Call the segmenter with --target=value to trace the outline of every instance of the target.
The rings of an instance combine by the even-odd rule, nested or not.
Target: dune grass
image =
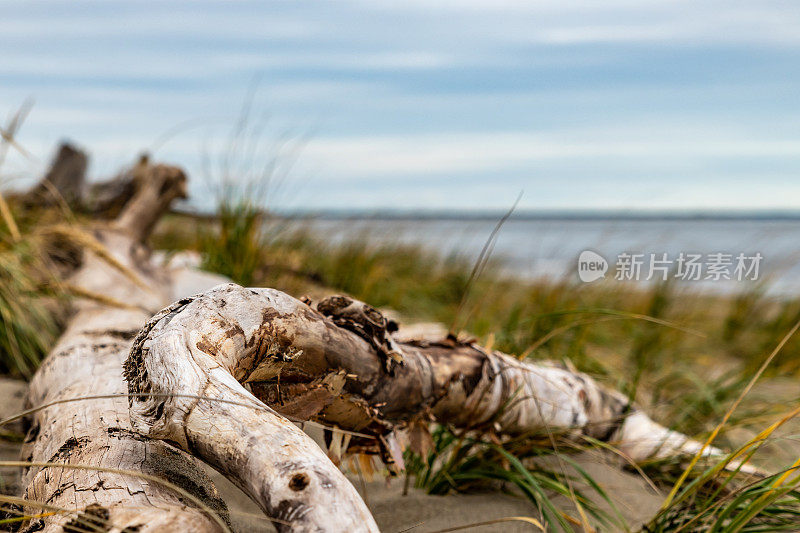
[[[35,244],[24,240],[14,242],[4,238],[0,243],[0,373],[30,377],[54,341],[58,330],[57,320],[51,310],[46,305],[44,299],[55,295],[42,278],[43,269],[38,251]]]
[[[175,217],[161,228],[155,240],[176,249],[191,248],[205,254],[207,267],[253,284],[274,287],[293,294],[343,292],[398,313],[407,321],[436,321],[448,325],[455,323],[487,345],[522,357],[563,360],[611,386],[623,390],[666,425],[702,440],[727,416],[714,444],[730,450],[747,445],[759,449],[774,436],[761,436],[762,429],[797,400],[796,395],[772,393],[770,379],[797,375],[799,339],[792,335],[764,371],[765,391],[749,395],[734,411],[728,412],[769,350],[800,319],[800,299],[779,300],[764,296],[763,287],[733,297],[695,294],[669,284],[626,290],[608,286],[578,284],[571,281],[527,282],[505,276],[496,260],[469,286],[474,258],[458,255],[445,256],[421,247],[372,238],[363,233],[341,242],[325,242],[297,221],[269,218],[257,221],[249,205],[222,205],[220,222],[203,221],[193,235],[180,234],[187,221]],[[544,440],[501,440],[486,434],[459,434],[443,426],[434,431],[434,450],[426,457],[407,455],[409,470],[416,486],[435,494],[511,487],[531,501],[536,518],[555,530],[586,530],[585,518],[604,530],[627,530],[609,506],[602,482],[580,472],[570,455],[575,447],[555,450]],[[693,466],[677,496],[645,528],[651,531],[703,530],[716,527],[720,530],[764,531],[785,529],[800,510],[794,477],[773,488],[779,474],[747,483],[724,469],[725,460]],[[638,470],[667,494],[686,469],[685,460],[646,463]],[[224,254],[215,243],[226,242],[243,253]],[[567,514],[556,502],[559,497],[571,501],[575,510]],[[560,469],[543,460],[549,456],[562,462]],[[211,233],[218,241],[204,238]]]
[[[406,452],[407,475],[414,477],[414,485],[432,494],[444,495],[454,491],[463,492],[502,490],[514,487],[539,510],[543,523],[570,532],[574,526],[593,526],[582,521],[590,518],[593,524],[617,530],[628,530],[625,520],[604,488],[567,454],[560,453],[543,440],[529,437],[509,439],[503,442],[486,434],[458,433],[440,425],[433,433],[433,449],[424,457],[411,451]],[[572,502],[578,510],[573,513],[563,511],[564,501]],[[605,502],[610,511],[606,511],[598,505],[598,500]]]
[[[46,250],[47,244],[35,230],[48,220],[64,218],[64,213],[59,210],[17,210],[0,190],[0,373],[29,379],[55,341],[60,329],[57,306],[52,305],[66,295],[54,274],[53,264]],[[0,171],[9,148],[16,150],[28,157],[27,153],[13,137],[30,109],[29,101],[19,109],[0,137]],[[4,176],[0,172],[0,184]]]
[[[662,423],[702,440],[714,430],[715,444],[735,452],[715,462],[698,461],[687,467],[685,458],[650,462],[631,469],[670,495],[660,512],[643,527],[647,531],[762,531],[795,530],[800,514],[799,460],[773,469],[770,475],[751,479],[727,468],[733,458],[758,458],[773,442],[793,449],[791,436],[776,436],[779,429],[792,425],[798,394],[782,392],[773,383],[788,376],[795,391],[799,362],[800,336],[791,336],[763,370],[764,390],[738,401],[767,352],[800,320],[800,298],[778,300],[765,296],[763,287],[732,297],[692,294],[668,284],[621,290],[617,286],[576,284],[572,281],[527,282],[503,275],[498,262],[491,261],[478,279],[472,277],[476,258],[457,254],[446,256],[421,247],[354,235],[342,242],[326,242],[294,221],[271,217],[260,209],[268,184],[281,180],[277,156],[255,166],[260,125],[248,123],[246,109],[231,135],[229,153],[218,165],[223,187],[217,191],[218,208],[214,217],[167,216],[152,239],[155,248],[200,251],[204,268],[223,274],[243,285],[271,286],[293,294],[345,292],[379,307],[391,308],[407,321],[437,321],[478,337],[478,341],[522,358],[562,360],[629,395]],[[490,433],[459,432],[440,426],[433,433],[433,449],[424,456],[407,452],[408,474],[417,486],[435,494],[492,489],[512,490],[531,501],[532,513],[551,530],[629,530],[601,481],[590,477],[570,454],[606,444],[589,442],[555,448],[551,437],[500,438]],[[13,211],[15,206],[1,199],[0,214],[0,372],[29,377],[59,333],[58,312],[66,293],[53,273],[53,253],[40,229],[62,223],[75,224],[74,215],[63,209]],[[261,169],[249,180],[230,180],[256,168]],[[253,183],[237,189],[229,183]],[[571,510],[565,511],[563,501],[571,502]]]
[[[199,249],[202,255],[202,268],[222,274],[242,285],[248,286],[253,284],[256,273],[262,262],[263,218],[260,210],[248,197],[225,193],[218,205],[216,220],[219,227],[200,226],[197,233]]]
[[[482,276],[470,284],[474,258],[458,255],[444,256],[422,247],[374,240],[366,233],[338,243],[325,242],[296,221],[273,218],[231,194],[220,207],[217,219],[172,214],[162,222],[152,240],[156,248],[200,251],[204,267],[247,285],[271,286],[293,294],[343,292],[399,313],[403,320],[455,323],[487,345],[522,357],[563,360],[630,395],[662,423],[702,439],[721,421],[771,347],[800,319],[800,299],[770,299],[760,290],[732,297],[690,294],[668,284],[630,291],[601,285],[580,285],[570,281],[526,282],[503,275],[499,261],[491,262]],[[571,457],[572,448],[555,451],[546,440],[499,440],[487,434],[458,434],[447,427],[436,428],[434,450],[428,457],[408,456],[409,471],[416,485],[434,494],[492,488],[511,489],[532,501],[532,514],[555,530],[583,530],[586,519],[605,530],[628,529],[609,507],[603,483],[580,471]],[[647,526],[649,531],[703,530],[716,527],[720,530],[762,531],[786,529],[799,511],[797,476],[776,474],[751,482],[727,481],[729,474],[714,465],[701,464],[692,468],[676,497]],[[58,323],[46,298],[58,297],[40,269],[41,254],[33,230],[60,217],[44,214],[19,216],[21,239],[0,230],[0,364],[4,371],[29,376],[58,333]],[[763,428],[795,404],[798,395],[772,391],[772,380],[797,376],[800,338],[791,337],[764,372],[764,390],[750,396],[730,415],[715,444],[733,450],[757,441],[758,449],[775,437],[771,434],[756,441]],[[667,493],[685,470],[686,463],[678,460],[641,465],[641,472]],[[560,507],[566,498],[575,509],[567,513]]]

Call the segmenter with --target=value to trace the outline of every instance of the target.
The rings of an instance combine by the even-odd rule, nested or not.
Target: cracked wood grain
[[[323,301],[315,308],[274,289],[250,289],[227,283],[165,309],[150,320],[137,337],[124,367],[134,423],[143,434],[173,442],[223,471],[257,501],[267,513],[290,522],[293,530],[367,530],[373,526],[357,494],[348,497],[344,480],[336,469],[325,471],[320,467],[326,462],[318,449],[292,434],[293,425],[275,414],[275,410],[374,435],[372,448],[401,469],[403,460],[396,432],[405,428],[419,429],[418,421],[431,419],[463,428],[489,428],[500,434],[519,435],[548,429],[575,436],[583,435],[610,442],[635,461],[699,451],[701,444],[656,423],[620,393],[606,388],[587,375],[555,365],[523,362],[507,355],[448,338],[440,342],[396,342],[386,336],[392,332],[375,330],[387,326],[369,306],[340,300],[333,306]],[[231,401],[222,408],[194,397],[207,396]],[[277,434],[286,452],[279,456],[267,452],[278,445]],[[270,406],[261,404],[244,385]],[[368,314],[362,324],[358,309]],[[387,365],[390,350],[397,356]],[[253,409],[239,404],[252,401]]]
[[[288,362],[301,355],[299,351],[267,331],[275,324],[269,318],[273,310],[265,307],[265,315],[251,313],[259,309],[246,307],[249,301],[235,298],[236,285],[226,285],[221,290],[181,301],[165,309],[148,322],[134,341],[130,356],[125,365],[134,423],[142,434],[176,443],[180,448],[201,458],[226,475],[260,505],[267,516],[275,519],[278,530],[295,531],[377,531],[377,526],[363,501],[351,484],[318,446],[294,424],[262,403],[242,386],[261,363]],[[228,320],[232,313],[241,320]]]
[[[68,281],[73,285],[131,305],[123,310],[93,301],[77,301],[69,325],[31,381],[26,403],[31,407],[72,398],[103,395],[125,395],[126,387],[120,370],[136,332],[154,311],[168,303],[169,279],[149,265],[147,251],[140,243],[172,198],[183,194],[185,177],[179,169],[158,165],[148,174],[147,179],[112,227],[100,228],[93,233],[113,257],[148,285],[145,291],[121,271],[87,251],[81,266]],[[133,429],[125,396],[55,404],[29,415],[29,429],[22,449],[21,460],[36,463],[55,463],[133,471],[161,478],[185,489],[215,513],[227,518],[227,511],[215,488],[193,457],[162,441],[146,438]],[[20,530],[53,532],[87,530],[141,532],[172,531],[219,532],[219,523],[176,492],[160,484],[127,474],[49,466],[31,466],[23,471],[23,497],[31,503],[25,512],[30,515],[40,514],[39,504],[74,511],[71,515],[60,512],[23,523]]]

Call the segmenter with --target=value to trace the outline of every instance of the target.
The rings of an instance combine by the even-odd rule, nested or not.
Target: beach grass
[[[471,278],[475,258],[457,254],[445,255],[421,246],[372,238],[367,232],[329,243],[296,220],[264,217],[259,231],[239,231],[255,220],[248,206],[225,206],[223,219],[217,225],[208,219],[193,238],[176,239],[177,228],[187,223],[179,217],[167,220],[156,236],[156,242],[213,255],[218,251],[203,236],[212,231],[224,242],[235,242],[249,253],[227,257],[228,263],[216,271],[229,275],[236,269],[255,285],[274,287],[296,295],[343,292],[399,315],[404,322],[436,321],[457,332],[475,336],[481,343],[526,359],[562,361],[627,394],[663,424],[703,441],[724,419],[713,444],[728,450],[750,449],[757,465],[763,445],[776,438],[762,430],[795,405],[797,395],[772,385],[776,380],[797,379],[799,338],[790,336],[764,369],[759,388],[730,410],[769,351],[800,318],[800,300],[767,297],[763,286],[737,296],[694,293],[668,283],[641,287],[579,284],[571,280],[529,281],[508,276],[501,261],[491,261],[478,279]],[[625,531],[629,527],[597,500],[607,500],[602,483],[577,469],[572,454],[598,446],[598,442],[558,448],[541,439],[501,440],[486,434],[462,433],[447,427],[435,428],[435,446],[428,456],[408,455],[408,471],[415,485],[433,494],[511,488],[531,501],[535,517],[555,530],[585,530],[587,517],[595,528]],[[776,474],[747,482],[725,468],[726,460],[688,467],[685,459],[648,463],[635,470],[667,494],[683,475],[685,484],[675,498],[644,527],[651,531],[702,530],[709,527],[724,530],[761,531],[785,529],[800,509],[795,478],[780,479],[781,466],[766,458]],[[553,501],[560,496],[573,502],[568,513]],[[560,469],[541,459],[548,457],[560,460]],[[593,490],[575,489],[578,483]]]
[[[164,218],[153,237],[154,247],[175,251],[192,250],[202,254],[204,268],[227,275],[241,284],[273,287],[296,295],[346,293],[397,314],[402,322],[435,321],[494,348],[528,359],[562,361],[631,396],[661,423],[702,440],[729,414],[714,443],[731,451],[758,444],[754,462],[775,436],[761,431],[794,406],[798,396],[777,383],[797,381],[799,339],[792,335],[764,371],[760,386],[729,413],[730,408],[768,352],[800,318],[800,300],[774,299],[760,289],[734,296],[697,294],[666,283],[642,288],[579,284],[569,280],[531,281],[509,277],[500,261],[492,260],[478,279],[471,277],[475,258],[460,254],[444,255],[421,246],[374,239],[363,233],[341,242],[327,242],[297,221],[273,217],[232,196],[220,204],[217,216],[204,218],[175,213]],[[603,529],[624,530],[628,528],[609,507],[602,481],[582,472],[571,456],[598,443],[557,448],[542,439],[498,440],[487,434],[459,434],[449,427],[434,430],[435,446],[429,457],[408,456],[409,473],[415,485],[435,494],[492,489],[510,490],[532,501],[531,514],[556,530],[584,530],[586,520]],[[781,529],[800,509],[797,484],[791,462],[778,466],[768,457],[770,476],[750,483],[726,482],[731,473],[713,465],[694,465],[674,498],[646,527],[652,531],[692,530],[695,525],[754,531]],[[45,213],[19,215],[21,240],[2,230],[0,236],[0,309],[0,362],[4,370],[28,377],[58,334],[58,316],[45,301],[54,294],[38,269],[42,251],[33,248],[36,228],[64,221],[66,214]],[[686,470],[685,460],[641,464],[641,473],[667,493]],[[563,511],[558,497],[571,501],[571,511]]]

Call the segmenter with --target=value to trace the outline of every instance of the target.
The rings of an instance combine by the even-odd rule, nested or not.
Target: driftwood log
[[[103,301],[84,300],[76,303],[74,315],[67,328],[30,383],[28,401],[31,407],[49,406],[33,412],[20,459],[34,464],[23,471],[24,498],[29,501],[21,511],[30,516],[61,510],[67,510],[23,524],[22,531],[218,531],[224,523],[225,507],[214,487],[193,458],[163,442],[148,439],[133,430],[129,416],[121,370],[136,332],[152,313],[169,301],[169,281],[151,266],[141,239],[171,200],[185,194],[185,177],[179,169],[160,165],[150,168],[146,181],[114,225],[93,231],[95,236],[126,270],[115,268],[106,261],[86,251],[82,265],[68,282],[86,291],[103,296]],[[191,499],[158,481],[169,481],[191,493]],[[200,500],[214,515],[201,511],[193,501]],[[147,477],[137,477],[119,471],[134,471]],[[163,201],[151,202],[154,194]],[[59,463],[67,467],[44,465]]]
[[[273,289],[249,289],[228,283],[169,305],[174,280],[152,263],[142,242],[173,199],[185,194],[185,175],[174,167],[149,164],[141,169],[136,193],[113,222],[93,231],[118,265],[87,251],[70,284],[100,298],[82,300],[64,334],[31,382],[28,401],[33,410],[22,459],[32,464],[24,472],[24,513],[59,511],[25,523],[24,531],[218,531],[227,529],[226,509],[210,480],[202,474],[197,458],[213,466],[248,493],[280,531],[377,531],[377,527],[361,497],[318,445],[291,421],[313,420],[348,432],[350,450],[379,454],[392,469],[402,470],[403,447],[420,447],[430,421],[510,435],[540,434],[545,429],[570,436],[588,436],[615,444],[633,460],[699,451],[701,445],[656,423],[619,393],[605,388],[586,375],[555,365],[527,363],[452,337],[433,342],[400,340],[393,323],[369,306],[341,295],[314,302],[298,300]]]
[[[85,176],[88,164],[88,158],[86,154],[74,146],[68,143],[64,143],[60,146],[48,172],[27,194],[25,199],[28,204],[53,205],[63,201],[70,205],[75,205],[81,203],[83,199],[85,186]]]
[[[229,473],[257,500],[266,479],[243,461],[231,461],[231,447],[245,448],[259,433],[265,411],[255,399],[296,420],[314,420],[360,434],[354,440],[361,450],[382,454],[386,462],[402,470],[402,449],[409,440],[409,431],[423,431],[430,419],[465,429],[487,429],[501,435],[541,434],[545,430],[573,436],[584,435],[613,444],[633,461],[699,451],[701,444],[654,422],[620,393],[603,387],[587,375],[554,365],[522,362],[510,356],[456,340],[398,342],[392,339],[388,322],[376,309],[347,297],[335,296],[313,306],[273,289],[248,289],[230,283],[170,306],[152,318],[137,337],[125,368],[134,419],[138,429],[149,436],[177,443],[182,449],[200,451],[201,458]],[[214,414],[214,403],[196,398],[210,395],[227,403],[248,406],[238,410],[240,434],[208,432],[207,419]],[[366,433],[372,442],[358,442]]]
[[[61,143],[48,171],[38,183],[21,196],[22,205],[29,207],[54,206],[66,206],[75,211],[89,214],[97,218],[110,219],[118,216],[140,187],[146,180],[151,164],[147,155],[141,155],[137,162],[114,177],[105,181],[89,183],[86,178],[89,159],[83,151],[69,143]]]

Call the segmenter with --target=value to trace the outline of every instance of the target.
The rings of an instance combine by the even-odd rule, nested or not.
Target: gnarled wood
[[[230,283],[166,307],[177,284],[166,270],[153,266],[142,243],[171,201],[185,194],[185,177],[179,169],[143,161],[129,173],[134,197],[123,205],[115,222],[93,232],[118,265],[88,253],[69,281],[78,290],[102,297],[78,303],[70,325],[31,383],[28,404],[46,407],[32,414],[22,459],[36,464],[24,472],[25,497],[51,509],[74,509],[74,515],[56,514],[24,524],[27,531],[61,531],[88,526],[110,531],[216,531],[225,528],[226,509],[210,480],[202,474],[192,454],[215,466],[252,497],[281,531],[377,531],[377,527],[360,496],[314,442],[281,414],[305,420],[316,420],[361,433],[350,442],[355,448],[380,453],[386,462],[402,469],[402,434],[409,428],[412,441],[430,419],[468,429],[490,429],[499,434],[520,435],[548,430],[612,442],[635,461],[700,450],[701,444],[656,423],[618,392],[605,388],[586,375],[555,365],[528,363],[451,337],[437,342],[404,340],[394,334],[395,326],[372,307],[346,297],[333,297],[312,305],[271,289],[246,289]],[[188,490],[190,497],[154,479],[164,480]],[[77,402],[70,400],[99,395],[114,397]],[[39,510],[33,502],[23,511],[33,515]],[[43,463],[81,466],[73,470]]]
[[[247,379],[239,371],[241,361],[280,356],[271,349],[269,336],[255,332],[270,324],[260,315],[250,313],[249,302],[222,290],[206,298],[187,298],[165,309],[153,318],[137,336],[125,368],[137,428],[148,436],[167,440],[200,457],[226,475],[256,501],[281,531],[377,531],[377,527],[368,509],[347,479],[313,441],[291,422],[260,402],[239,384]],[[230,325],[221,317],[236,315],[240,319]],[[225,286],[235,292],[238,286]]]
[[[78,205],[82,203],[85,190],[85,175],[88,164],[88,158],[85,153],[69,143],[64,143],[59,146],[57,154],[53,161],[49,170],[39,183],[28,192],[25,198],[26,203],[38,205],[56,205],[64,201],[69,205]]]
[[[137,191],[140,184],[144,182],[150,167],[149,155],[143,154],[136,163],[109,180],[90,184],[83,200],[83,208],[96,217],[111,218],[118,215]]]
[[[88,471],[49,466],[28,468],[23,475],[24,498],[33,502],[23,511],[34,516],[43,511],[34,501],[46,506],[75,510],[71,516],[59,513],[23,525],[23,531],[99,530],[104,531],[219,531],[225,522],[201,510],[184,496],[159,483],[119,472],[103,472],[104,468],[134,471],[168,481],[185,489],[214,513],[226,517],[226,510],[213,485],[193,458],[164,442],[146,438],[134,430],[130,420],[121,368],[134,336],[143,323],[169,300],[169,280],[149,265],[147,250],[139,243],[147,230],[168,205],[168,200],[151,202],[152,198],[172,198],[182,193],[185,179],[180,170],[169,167],[158,167],[147,176],[126,212],[138,215],[121,217],[112,228],[95,230],[94,235],[114,258],[126,267],[127,274],[87,251],[80,268],[68,281],[78,288],[124,304],[124,309],[89,300],[76,303],[74,315],[57,345],[43,363],[30,384],[28,402],[31,407],[55,403],[32,414],[21,459],[30,462],[89,466]],[[113,394],[120,397],[60,403],[71,399]]]
[[[581,434],[613,443],[634,460],[700,451],[701,444],[656,423],[619,393],[602,387],[587,375],[556,366],[521,362],[507,355],[450,339],[442,342],[395,342],[388,322],[374,309],[345,297],[326,300],[315,309],[277,290],[248,289],[229,283],[192,298],[184,299],[156,315],[139,334],[125,365],[134,422],[143,434],[177,443],[225,472],[270,513],[278,513],[296,529],[355,530],[365,513],[356,497],[342,499],[345,482],[337,471],[321,472],[318,450],[293,437],[284,437],[286,454],[270,458],[266,450],[274,448],[275,431],[288,431],[293,427],[255,399],[239,384],[244,384],[277,411],[371,434],[387,460],[402,461],[396,430],[420,420],[433,419],[465,428],[490,428],[499,433],[522,434],[544,430]],[[213,402],[196,398],[209,396],[227,402],[221,417]],[[295,490],[292,484],[298,474],[304,480],[302,490]],[[293,512],[281,514],[281,505]]]
[[[105,181],[87,183],[86,176],[88,157],[83,151],[69,143],[62,143],[48,171],[40,181],[25,193],[21,195],[22,204],[28,207],[39,206],[65,205],[76,211],[87,213],[97,218],[112,219],[118,216],[146,181],[152,169],[148,154],[143,154],[135,164],[125,169],[114,177]],[[168,196],[160,195],[158,201],[167,201]]]

